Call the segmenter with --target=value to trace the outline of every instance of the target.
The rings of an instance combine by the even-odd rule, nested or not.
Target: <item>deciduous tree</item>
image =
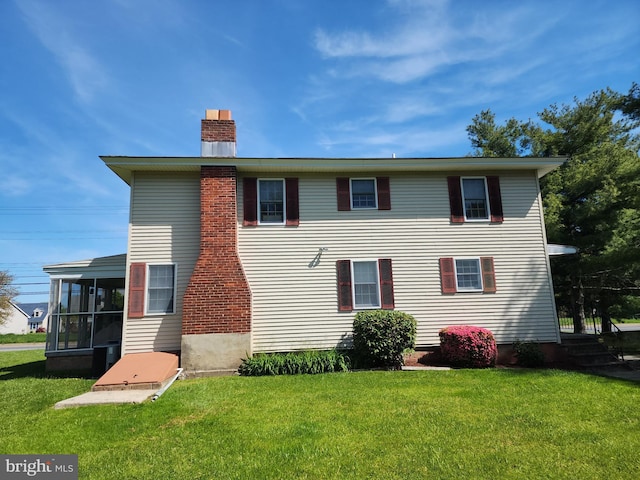
[[[0,271],[0,325],[4,324],[10,312],[10,301],[16,296],[17,292],[13,286],[12,287],[13,278],[7,271]]]

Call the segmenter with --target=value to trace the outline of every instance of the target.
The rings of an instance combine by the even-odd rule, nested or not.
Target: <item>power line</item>
[[[83,207],[65,209],[61,208],[33,207],[0,207],[0,216],[32,216],[45,215],[49,216],[53,214],[66,216],[73,215],[83,216],[84,215],[98,215],[102,216],[123,215],[129,212],[129,207],[106,207],[102,205],[91,208],[81,208]]]
[[[36,237],[38,238],[30,237],[0,238],[0,241],[30,241],[53,240],[85,240],[118,239],[126,239],[122,236],[106,236],[94,237],[76,236],[74,237]]]
[[[35,210],[39,211],[44,210],[67,211],[90,211],[94,212],[98,210],[102,213],[105,208],[114,209],[128,210],[128,205],[107,205],[103,204],[83,206],[61,206],[51,205],[46,205],[17,206],[7,207],[0,207],[0,212],[5,211],[26,211]]]
[[[6,230],[0,233],[5,234],[18,234],[22,235],[27,234],[59,234],[82,233],[124,233],[128,232],[126,228],[105,230],[101,229],[95,229],[91,229],[77,230]]]

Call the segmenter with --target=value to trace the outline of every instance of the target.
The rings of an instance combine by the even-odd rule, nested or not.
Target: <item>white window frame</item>
[[[286,207],[286,183],[284,178],[258,178],[257,181],[257,221],[259,225],[285,225],[287,216]],[[282,221],[279,222],[267,221],[266,222],[261,220],[261,181],[277,181],[281,182],[282,188],[282,193],[283,197],[282,200]]]
[[[351,210],[378,210],[378,199],[377,182],[376,178],[370,178],[349,178],[350,183],[349,188],[350,186],[350,194]],[[360,207],[354,205],[354,195],[353,182],[355,181],[372,181],[374,190],[374,206]]]
[[[360,259],[358,260],[350,260],[351,264],[351,278],[352,298],[353,310],[364,310],[377,309],[381,308],[381,295],[380,282],[379,259]],[[376,274],[375,277],[377,300],[377,305],[368,305],[357,304],[355,273],[355,263],[373,263],[375,266],[375,270]]]
[[[145,315],[172,315],[176,313],[176,309],[177,295],[176,297],[177,287],[178,267],[177,263],[170,263],[159,262],[157,263],[148,263],[146,266],[145,305]],[[153,266],[173,266],[173,296],[172,309],[171,311],[157,312],[149,310],[149,292],[151,288],[151,276],[150,271]]]
[[[454,257],[454,269],[455,273],[456,285],[457,292],[475,292],[482,293],[484,290],[482,270],[482,266],[481,262],[480,257]],[[479,288],[461,287],[459,282],[458,271],[458,261],[468,261],[471,260],[475,261],[478,269]]]
[[[464,214],[464,218],[466,222],[487,222],[491,220],[491,213],[490,208],[488,188],[486,176],[467,176],[460,178],[460,184],[462,200],[462,205]],[[464,190],[464,180],[479,180],[483,180],[485,199],[485,201],[487,216],[482,218],[469,218],[467,214],[465,191]]]

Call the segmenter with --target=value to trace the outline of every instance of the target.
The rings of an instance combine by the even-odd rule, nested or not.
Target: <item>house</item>
[[[0,323],[0,334],[23,334],[28,332],[28,322],[29,315],[24,311],[15,303],[10,301],[9,304],[9,313],[4,322]]]
[[[4,323],[0,325],[0,334],[22,334],[35,332],[40,328],[46,328],[48,317],[48,303],[18,303],[10,302],[10,311],[9,315]]]
[[[48,303],[44,302],[40,302],[38,303],[21,303],[17,304],[20,309],[28,315],[27,324],[27,331],[31,333],[35,332],[39,329],[43,329],[46,330],[48,322]]]
[[[439,345],[438,330],[449,325],[471,324],[491,329],[502,349],[519,340],[533,340],[553,346],[560,342],[538,179],[564,162],[565,158],[236,158],[236,128],[229,111],[208,110],[201,124],[201,157],[101,157],[105,164],[131,188],[129,237],[126,256],[45,267],[52,276],[52,297],[61,299],[52,309],[48,362],[50,369],[75,363],[80,354],[89,355],[97,340],[99,315],[104,309],[97,299],[109,298],[115,307],[107,313],[122,320],[122,337],[108,336],[112,342],[121,341],[122,354],[159,351],[180,353],[182,368],[191,373],[211,374],[235,370],[243,358],[252,353],[334,348],[349,345],[355,312],[371,308],[396,309],[412,314],[417,320],[417,348]],[[95,267],[111,261],[112,272],[100,277]]]

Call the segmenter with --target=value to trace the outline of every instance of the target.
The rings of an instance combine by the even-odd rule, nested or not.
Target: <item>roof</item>
[[[25,314],[30,321],[30,323],[41,323],[46,317],[48,313],[48,303],[44,302],[37,303],[16,303],[14,304],[21,312]],[[36,309],[40,309],[42,311],[42,315],[38,317],[33,316]]]
[[[301,172],[322,173],[340,172],[349,173],[383,171],[387,172],[452,171],[522,170],[535,171],[541,177],[563,164],[567,157],[527,157],[505,158],[481,157],[421,158],[251,158],[229,157],[140,157],[118,156],[100,156],[107,166],[130,186],[133,171],[178,172],[199,172],[202,166],[235,166],[239,172],[245,171],[271,173]]]
[[[118,255],[108,256],[49,265],[43,266],[43,271],[53,277],[68,277],[107,278],[124,278],[126,270],[126,254],[120,254]]]
[[[20,306],[20,305],[12,301],[9,301],[10,305],[12,305],[19,313],[23,315],[27,318],[29,318],[29,314],[24,311]]]

